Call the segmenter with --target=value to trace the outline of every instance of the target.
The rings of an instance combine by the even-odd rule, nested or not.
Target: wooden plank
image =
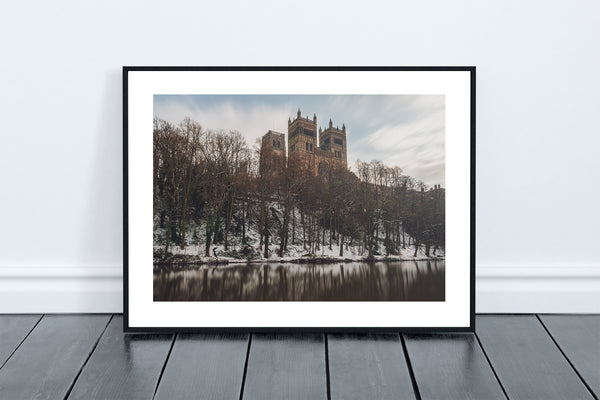
[[[592,395],[587,389],[561,353],[536,317],[532,315],[504,316],[477,316],[476,332],[489,359],[509,398],[520,399],[593,399]]]
[[[539,315],[542,322],[568,359],[586,383],[589,389],[594,393],[596,397],[600,397],[600,315]]]
[[[408,355],[417,385],[422,399],[502,399],[506,398],[474,334],[452,334],[418,335],[404,335]]]
[[[0,371],[0,398],[13,400],[24,399],[61,399],[65,397],[76,377],[96,345],[110,318],[110,315],[45,315],[19,348]]]
[[[176,340],[157,391],[155,399],[175,400],[180,399],[239,399],[247,353],[249,334],[179,334]]]
[[[328,352],[331,399],[414,399],[415,395],[408,367],[404,355],[402,344],[398,334],[388,333],[390,334],[328,334]]]
[[[312,400],[327,399],[327,387],[324,334],[257,334],[252,336],[252,342],[249,356],[243,395],[243,399],[250,400],[289,399]]]
[[[40,319],[42,315],[0,315],[0,368],[1,368],[37,323]]]
[[[173,335],[169,334],[154,335],[123,334],[123,317],[119,315],[114,317],[107,328],[98,345],[82,371],[68,399],[151,399],[155,391],[172,343]]]

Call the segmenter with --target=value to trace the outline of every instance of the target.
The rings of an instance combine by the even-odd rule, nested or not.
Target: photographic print
[[[472,73],[471,69],[444,70],[276,69],[156,69],[125,68],[125,125],[128,157],[125,294],[127,329],[176,328],[388,328],[448,327],[466,330],[472,326],[472,211],[471,207]]]
[[[154,301],[444,301],[444,282],[445,214],[444,202],[444,95],[401,95],[393,96],[155,95],[154,100],[153,156],[154,160]]]

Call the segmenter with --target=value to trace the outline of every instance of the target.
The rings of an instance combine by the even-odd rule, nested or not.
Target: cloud
[[[202,107],[190,102],[183,102],[171,96],[167,100],[155,103],[154,116],[176,124],[182,121],[185,117],[189,117],[201,124],[203,128],[211,130],[235,130],[241,132],[250,147],[254,145],[257,139],[266,133],[269,129],[284,133],[287,132],[287,123],[292,105],[287,104],[275,105],[262,104],[258,103],[245,107],[230,100],[226,100],[207,107]]]
[[[440,184],[444,187],[445,181],[445,111],[442,96],[436,96],[438,99],[416,99],[409,104],[404,104],[407,108],[404,112],[403,122],[381,126],[371,132],[367,132],[353,145],[361,149],[360,152],[350,152],[349,157],[349,162],[356,162],[350,157],[360,157],[362,161],[379,160],[390,166],[397,166],[403,169],[405,174],[423,181],[429,185]],[[439,97],[442,97],[441,105]]]
[[[429,185],[445,184],[445,99],[443,95],[311,95],[267,96],[256,95],[224,96],[175,96],[155,96],[155,116],[177,124],[187,116],[197,121],[206,129],[236,130],[241,132],[250,146],[254,146],[256,140],[269,130],[286,133],[288,117],[295,117],[297,109],[301,108],[303,116],[317,115],[319,126],[325,127],[331,117],[334,126],[346,125],[348,144],[348,164],[351,170],[357,159],[365,161],[379,160],[390,166],[397,166],[403,169],[404,173]]]

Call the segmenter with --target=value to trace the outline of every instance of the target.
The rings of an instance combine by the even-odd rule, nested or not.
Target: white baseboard
[[[600,313],[600,266],[521,267],[505,266],[490,267],[478,266],[476,272],[476,313]]]
[[[123,311],[122,302],[122,267],[55,267],[51,266],[29,267],[0,267],[0,313],[119,313]]]
[[[476,295],[476,312],[481,313],[600,313],[600,267],[513,267],[509,266],[497,267],[482,266],[477,268]],[[54,267],[50,266],[28,267],[0,267],[0,313],[122,313],[122,266],[96,267]]]

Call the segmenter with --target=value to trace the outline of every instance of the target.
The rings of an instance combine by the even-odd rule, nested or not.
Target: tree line
[[[210,256],[212,245],[223,245],[225,251],[248,259],[259,254],[266,258],[273,254],[283,257],[291,244],[302,247],[306,254],[316,254],[325,247],[339,246],[339,257],[352,245],[368,258],[377,255],[398,255],[404,247],[414,246],[414,256],[421,248],[428,257],[445,246],[445,190],[438,186],[428,188],[421,182],[403,174],[400,168],[387,166],[378,161],[356,163],[354,173],[335,164],[321,170],[317,177],[299,160],[285,155],[270,146],[262,146],[259,140],[252,149],[239,131],[205,130],[199,123],[188,118],[176,125],[155,117],[153,137],[153,206],[155,251],[163,255],[170,254],[176,245],[181,249],[190,244],[202,245],[206,256]],[[250,231],[258,233],[257,239],[249,235]]]

